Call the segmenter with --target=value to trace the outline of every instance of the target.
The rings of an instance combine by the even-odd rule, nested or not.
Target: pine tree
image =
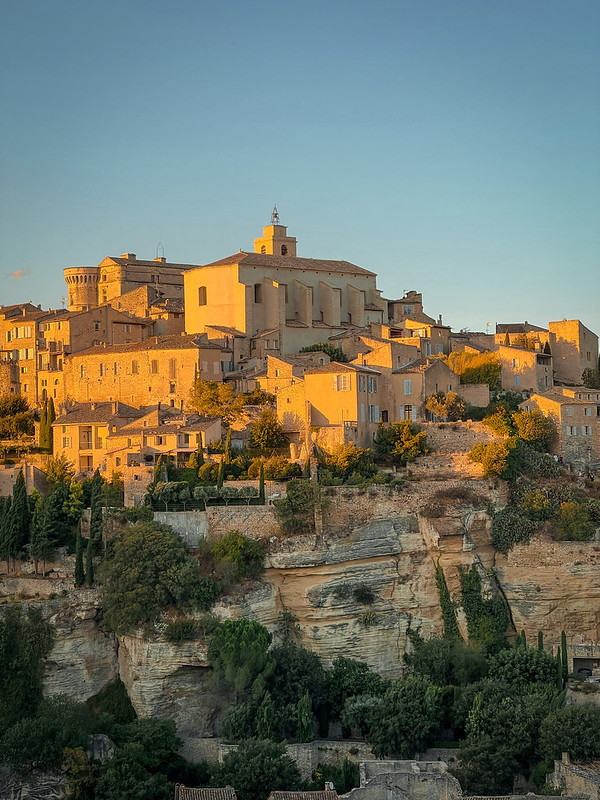
[[[91,535],[87,542],[85,561],[85,584],[90,587],[94,584],[94,567],[93,563],[94,545]]]
[[[80,529],[78,530],[76,540],[75,568],[74,575],[74,581],[75,587],[79,588],[83,585],[85,578],[83,558],[83,542]]]
[[[264,468],[264,464],[262,461],[260,466],[259,481],[259,503],[264,505],[265,501],[265,487]]]
[[[228,428],[226,436],[224,451],[224,460],[226,464],[231,464],[231,428]]]
[[[50,453],[53,453],[53,433],[52,424],[55,420],[56,416],[54,404],[52,397],[51,396],[48,402],[47,421],[47,438],[48,444],[47,446]]]
[[[539,630],[541,631],[538,631],[538,650],[543,652],[544,648],[544,644],[543,631]]]

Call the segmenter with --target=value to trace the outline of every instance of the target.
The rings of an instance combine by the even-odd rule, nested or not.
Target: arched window
[[[283,255],[287,255],[288,251],[288,249],[286,245],[282,245],[281,248],[281,254]]]
[[[207,304],[207,291],[206,286],[202,286],[198,288],[198,300],[199,306],[203,306]]]
[[[263,245],[261,247],[261,254],[266,254],[266,247],[267,246]]]
[[[257,303],[262,303],[262,284],[258,283],[254,285],[254,302]]]

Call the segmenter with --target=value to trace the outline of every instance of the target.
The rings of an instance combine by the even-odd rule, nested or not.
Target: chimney
[[[118,410],[118,401],[114,400],[112,402],[112,412],[113,414],[117,414]]]
[[[158,404],[157,410],[160,411],[161,409],[161,401],[159,401]]]
[[[166,258],[164,257],[158,257],[154,259],[154,263],[155,262],[163,264],[166,263]]]
[[[91,411],[95,411],[96,409],[96,403],[91,403],[90,406]]]
[[[182,398],[180,401],[180,409],[183,413],[184,403],[184,402]]]
[[[134,253],[123,253],[125,254],[121,254],[120,258],[125,259],[131,261],[136,261],[136,254]]]
[[[440,325],[444,324],[442,322],[442,315],[440,314],[438,318],[438,324]]]

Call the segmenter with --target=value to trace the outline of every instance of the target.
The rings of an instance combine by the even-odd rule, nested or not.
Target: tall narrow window
[[[266,254],[266,247],[267,246],[263,245],[261,247],[261,254]]]
[[[151,373],[154,374],[158,374],[158,360],[152,360],[151,363]]]
[[[169,361],[169,377],[173,380],[176,376],[176,360],[172,358]]]
[[[199,306],[203,306],[207,304],[207,291],[206,286],[202,286],[198,288],[198,300]]]
[[[281,254],[283,255],[287,255],[288,251],[288,249],[286,245],[282,245],[281,248]]]
[[[262,303],[262,284],[258,283],[254,285],[254,302],[258,304],[258,303]]]

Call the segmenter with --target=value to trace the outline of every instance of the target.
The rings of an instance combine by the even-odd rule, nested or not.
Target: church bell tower
[[[271,223],[263,228],[263,236],[254,240],[254,252],[264,254],[296,257],[296,238],[287,236],[287,227],[280,224],[279,214],[275,205],[271,217]]]

